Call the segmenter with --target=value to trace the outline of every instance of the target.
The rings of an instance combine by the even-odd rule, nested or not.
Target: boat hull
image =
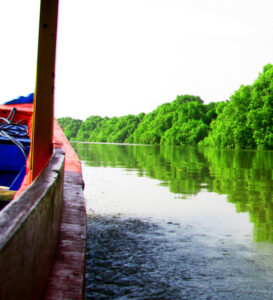
[[[1,299],[41,299],[54,261],[55,253],[58,242],[62,208],[63,194],[64,158],[64,148],[55,148],[54,152],[47,166],[39,175],[36,179],[19,197],[15,199],[0,212],[0,265]]]
[[[0,299],[83,299],[84,295],[86,223],[86,213],[83,192],[84,183],[82,178],[81,165],[77,155],[67,140],[57,121],[54,119],[53,145],[53,153],[45,167],[32,183],[30,173],[30,159],[27,160],[26,169],[26,175],[20,188],[16,193],[14,198],[0,213]],[[32,104],[16,105],[19,117],[24,116],[28,123],[31,134],[32,118]],[[0,114],[7,115],[14,105],[10,106],[0,106]]]

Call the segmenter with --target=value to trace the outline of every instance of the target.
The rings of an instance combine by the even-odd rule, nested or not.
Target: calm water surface
[[[180,147],[73,143],[74,147],[83,163],[83,173],[86,186],[85,193],[88,216],[87,263],[86,272],[86,299],[273,299],[273,229],[272,225],[273,215],[272,193],[273,189],[273,152],[243,151],[229,151]]]

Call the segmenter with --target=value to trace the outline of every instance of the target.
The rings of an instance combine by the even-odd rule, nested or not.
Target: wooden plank
[[[37,66],[36,83],[34,99],[33,127],[32,136],[31,161],[31,175],[33,181],[46,164],[48,161],[52,153],[53,126],[54,112],[54,89],[55,67],[56,45],[57,29],[58,7],[58,0],[41,0],[40,15],[39,36],[38,49]]]
[[[59,242],[51,275],[46,288],[44,299],[48,300],[63,299],[84,299],[85,261],[86,233],[86,213],[85,202],[83,192],[84,182],[82,177],[81,164],[76,153],[66,138],[66,137],[55,119],[54,134],[54,142],[58,145],[62,143],[65,149],[64,182],[63,195],[63,205],[59,238]]]
[[[85,257],[86,235],[86,218],[85,203],[83,193],[83,181],[81,173],[65,171],[64,180],[64,192],[62,216],[61,222],[59,243],[56,254],[52,272],[47,285],[44,298],[45,300],[66,299],[84,299]]]

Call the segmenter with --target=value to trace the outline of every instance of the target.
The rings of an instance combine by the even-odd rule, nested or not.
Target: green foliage
[[[207,136],[209,128],[207,124],[206,124],[200,120],[194,120],[187,122],[183,123],[182,122],[180,126],[175,125],[167,131],[166,132],[163,137],[161,141],[162,144],[186,145],[195,145],[205,137]]]
[[[258,78],[254,83],[252,87],[251,101],[249,106],[248,119],[248,125],[253,131],[253,138],[256,144],[258,149],[273,149],[273,131],[272,133],[273,125],[273,66],[269,64],[264,66],[263,73],[260,74]]]
[[[196,102],[203,103],[203,101],[199,96],[185,95],[178,95],[175,101],[174,102],[175,105],[179,105],[184,104],[190,102]]]
[[[264,67],[263,72],[259,76],[252,86],[242,86],[233,94],[228,102],[220,104],[216,109],[218,116],[210,125],[211,131],[209,135],[202,143],[202,145],[224,148],[247,149],[273,149],[273,134],[272,130],[273,126],[273,66],[269,64]]]
[[[84,141],[89,139],[90,132],[91,132],[96,129],[97,126],[102,122],[103,118],[99,116],[91,116],[83,122],[80,128],[76,137],[76,139],[80,141]]]
[[[173,102],[160,105],[152,112],[146,115],[142,113],[136,116],[130,115],[119,117],[108,118],[108,117],[103,118],[99,116],[91,116],[83,122],[81,122],[80,128],[77,128],[77,133],[71,137],[73,140],[97,142],[124,143],[157,144],[165,144],[192,145],[196,144],[208,135],[210,121],[216,118],[216,104],[212,103],[205,105],[199,96],[183,95],[176,98]],[[73,119],[70,119],[71,124]]]
[[[130,115],[119,117],[108,118],[108,117],[103,118],[98,116],[92,116],[87,119],[82,124],[78,132],[76,139],[80,141],[103,142],[118,143],[122,143],[128,140],[130,135],[132,134],[144,116],[144,113],[137,116]]]
[[[160,105],[156,110],[146,115],[135,131],[132,139],[134,143],[149,144],[159,144],[192,145],[196,144],[201,140],[208,135],[209,125],[212,120],[217,116],[215,109],[216,106],[213,102],[208,105],[203,104],[203,102],[199,97],[188,95],[178,96],[173,102]]]
[[[212,130],[209,136],[203,143],[214,147],[227,148],[248,149],[254,147],[254,141],[252,137],[252,130],[247,124],[247,113],[249,105],[251,88],[250,86],[241,86],[239,90],[235,92],[233,96],[231,96],[231,101],[227,102],[224,104],[219,104],[219,114],[217,118],[211,124],[211,128]]]
[[[244,149],[273,149],[273,67],[270,63],[264,66],[263,71],[252,85],[241,86],[230,98],[230,100],[223,102],[204,104],[201,98],[197,96],[187,95],[179,95],[174,101],[160,105],[153,111],[146,115],[142,113],[136,116],[130,115],[119,117],[107,118],[109,117],[92,116],[83,122],[79,120],[74,120],[71,118],[63,118],[58,120],[68,138],[74,140],[97,142],[148,144],[161,144],[192,145],[207,146],[219,148]]]
[[[76,119],[74,119],[70,117],[66,117],[62,118],[59,118],[58,121],[59,124],[62,128],[68,140],[70,140],[76,137],[81,126],[82,122],[82,120]]]
[[[161,136],[166,130],[172,126],[172,121],[171,108],[170,110],[171,105],[168,103],[161,105],[155,110],[144,117],[143,120],[135,131],[132,138],[134,143],[149,144],[156,144],[160,143]]]

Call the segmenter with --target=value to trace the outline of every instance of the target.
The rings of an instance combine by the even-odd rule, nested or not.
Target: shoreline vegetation
[[[231,96],[229,100],[205,104],[199,96],[187,95],[179,95],[174,101],[160,105],[154,110],[148,114],[129,115],[118,117],[110,117],[90,116],[84,121],[69,117],[59,118],[58,121],[69,141],[77,141],[143,144],[184,145],[232,149],[258,149],[273,150],[273,64],[267,64],[252,85],[243,85]]]

